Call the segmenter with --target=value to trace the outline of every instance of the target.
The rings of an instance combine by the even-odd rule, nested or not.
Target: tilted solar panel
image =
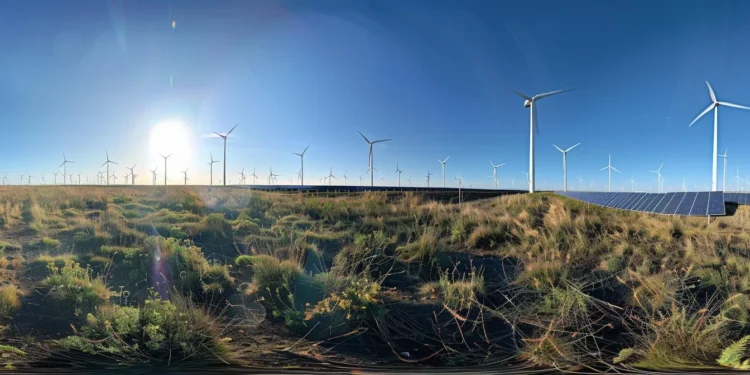
[[[643,193],[636,193],[636,197],[629,202],[625,209],[629,210],[633,210],[645,196],[647,194]]]
[[[674,215],[680,205],[686,194],[681,192],[679,193],[675,193],[675,195],[672,199],[667,205],[662,212],[662,214],[673,215]]]
[[[600,204],[603,206],[608,207],[610,202],[615,199],[615,198],[617,195],[617,193],[604,193],[604,197]]]
[[[632,200],[636,198],[637,194],[638,193],[628,193],[628,194],[625,199],[621,202],[620,201],[619,208],[622,209],[627,209],[628,206]]]
[[[604,193],[598,192],[593,194],[595,194],[595,195],[591,202],[598,205],[602,205],[603,201],[606,199],[606,195]]]
[[[606,202],[606,206],[609,207],[614,207],[615,202],[621,199],[623,193],[611,193],[611,199],[610,199]]]
[[[699,192],[696,197],[691,210],[690,215],[695,216],[706,216],[708,207],[709,193],[707,192]]]
[[[643,211],[646,206],[655,198],[655,194],[652,194],[648,193],[633,209],[633,210],[638,211]]]
[[[708,210],[707,215],[716,216],[721,216],[726,214],[725,209],[725,194],[721,192],[711,192],[709,197]]]
[[[689,215],[696,197],[697,197],[697,193],[693,192],[688,192],[683,199],[679,207],[676,209],[675,214],[680,215]]]
[[[652,211],[654,213],[661,214],[669,202],[674,198],[676,194],[674,193],[667,193],[665,196],[659,203]]]
[[[622,208],[622,204],[633,194],[631,193],[621,193],[619,197],[616,201],[613,202],[612,207],[620,209]]]
[[[653,200],[641,210],[644,212],[653,212],[654,208],[661,202],[666,195],[667,194],[655,194]]]

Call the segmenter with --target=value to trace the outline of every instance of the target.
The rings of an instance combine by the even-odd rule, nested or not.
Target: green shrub
[[[68,303],[73,304],[77,315],[84,311],[91,311],[98,305],[106,301],[111,294],[104,281],[101,277],[94,276],[92,270],[80,267],[78,263],[68,260],[60,259],[48,265],[50,275],[40,283],[42,286],[47,288],[50,297],[63,303]]]
[[[0,287],[0,316],[6,317],[17,310],[21,305],[21,300],[22,292],[15,285],[11,284],[7,284]]]
[[[236,257],[234,262],[236,266],[241,267],[251,267],[253,263],[254,256],[246,255],[240,255]]]
[[[61,245],[60,241],[52,238],[44,237],[41,241],[40,243],[40,247],[48,249],[56,249],[60,247]]]
[[[20,251],[21,250],[21,246],[15,245],[8,242],[2,241],[0,241],[0,254],[4,254],[6,252]]]

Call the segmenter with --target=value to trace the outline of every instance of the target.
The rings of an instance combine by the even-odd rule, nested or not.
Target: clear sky
[[[286,183],[299,168],[299,158],[293,154],[311,144],[305,159],[307,183],[316,183],[332,168],[338,184],[346,170],[351,185],[367,170],[367,146],[356,130],[373,139],[394,138],[375,147],[375,164],[386,184],[396,185],[396,162],[414,185],[424,185],[427,171],[433,172],[433,187],[440,179],[440,159],[450,156],[447,168],[448,185],[457,186],[454,176],[463,175],[465,186],[491,187],[490,161],[507,164],[499,170],[501,187],[525,187],[523,171],[528,171],[529,112],[511,88],[531,94],[566,88],[577,90],[538,102],[540,133],[536,136],[537,187],[554,190],[562,187],[562,156],[551,144],[565,148],[581,142],[568,156],[569,187],[577,187],[580,174],[587,189],[605,189],[607,154],[622,174],[613,174],[614,191],[631,185],[626,181],[634,175],[637,190],[657,189],[653,171],[663,162],[666,189],[681,189],[683,177],[690,189],[706,190],[711,183],[712,115],[688,129],[689,122],[711,102],[704,81],[710,81],[720,100],[750,105],[750,1],[446,1],[438,0],[166,1],[87,1],[3,0],[0,5],[0,171],[17,183],[22,172],[51,182],[65,153],[73,162],[68,170],[92,179],[108,151],[120,183],[128,165],[136,165],[137,183],[150,184],[150,169],[158,166],[159,181],[163,181],[163,163],[158,153],[175,153],[169,164],[169,183],[182,183],[180,170],[188,168],[189,183],[207,183],[209,154],[222,161],[222,141],[209,134],[224,131],[239,123],[228,144],[228,178],[235,183],[242,168],[265,178],[270,166]],[[729,148],[729,181],[737,174],[750,175],[750,111],[722,107],[719,112],[719,148]],[[214,164],[214,179],[218,183],[222,163]]]

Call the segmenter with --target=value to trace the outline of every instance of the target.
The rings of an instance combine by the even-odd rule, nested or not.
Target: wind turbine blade
[[[386,142],[391,140],[393,139],[385,139],[381,140],[377,140],[372,142],[373,144],[377,143]]]
[[[524,94],[521,92],[514,89],[512,89],[513,92],[520,97],[527,100],[531,101],[532,99],[532,98],[525,94]]]
[[[298,156],[302,156],[302,154],[294,153],[293,151],[293,154]]]
[[[539,94],[533,97],[533,99],[534,101],[545,98],[550,96],[569,91],[571,91],[571,89],[565,89],[561,90],[558,90],[541,94]]]
[[[664,163],[661,163],[660,168],[659,167],[658,172],[660,172],[663,167]]]
[[[619,173],[622,173],[614,167],[611,167],[613,170]]]
[[[563,150],[557,146],[553,144],[554,147],[561,152],[565,153],[566,151]]]
[[[508,163],[503,163],[501,164],[500,164],[496,167],[500,167],[505,165]]]
[[[99,167],[104,167],[108,162],[108,161],[104,163]]]
[[[359,131],[357,132],[363,137],[366,142],[371,144],[371,143],[368,138],[363,135],[365,134],[363,134]]]
[[[567,149],[565,152],[568,152],[581,144],[582,143],[579,143]]]
[[[742,109],[750,110],[750,107],[740,105],[732,103],[724,102],[718,102],[720,105],[737,108]]]
[[[489,161],[493,167],[496,167],[492,161],[491,160]]]
[[[451,157],[449,156],[445,158],[447,159],[444,160],[444,162],[448,162],[446,161]]]
[[[58,168],[60,168],[67,162],[65,161],[62,163],[61,164]]]
[[[237,124],[225,135],[227,136],[239,125]]]
[[[600,169],[600,171],[605,170],[609,167],[607,166],[608,167],[604,167]]]
[[[303,151],[301,156],[303,156],[309,147],[310,145],[309,143],[308,145]]]
[[[689,126],[690,127],[698,120],[706,114],[712,109],[715,107],[713,106],[715,105],[711,104],[690,123]]]
[[[716,103],[717,101],[715,94],[709,82],[707,81],[705,81],[706,84],[709,90],[710,95],[712,102]]]

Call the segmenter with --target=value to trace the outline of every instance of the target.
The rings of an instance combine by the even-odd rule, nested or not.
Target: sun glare
[[[160,167],[163,165],[163,159],[157,154],[166,155],[173,154],[169,159],[169,165],[179,168],[185,168],[189,163],[190,152],[193,148],[193,139],[192,134],[188,126],[180,120],[171,120],[158,123],[152,128],[150,136],[150,148],[151,154],[148,158],[157,161],[161,161]]]

